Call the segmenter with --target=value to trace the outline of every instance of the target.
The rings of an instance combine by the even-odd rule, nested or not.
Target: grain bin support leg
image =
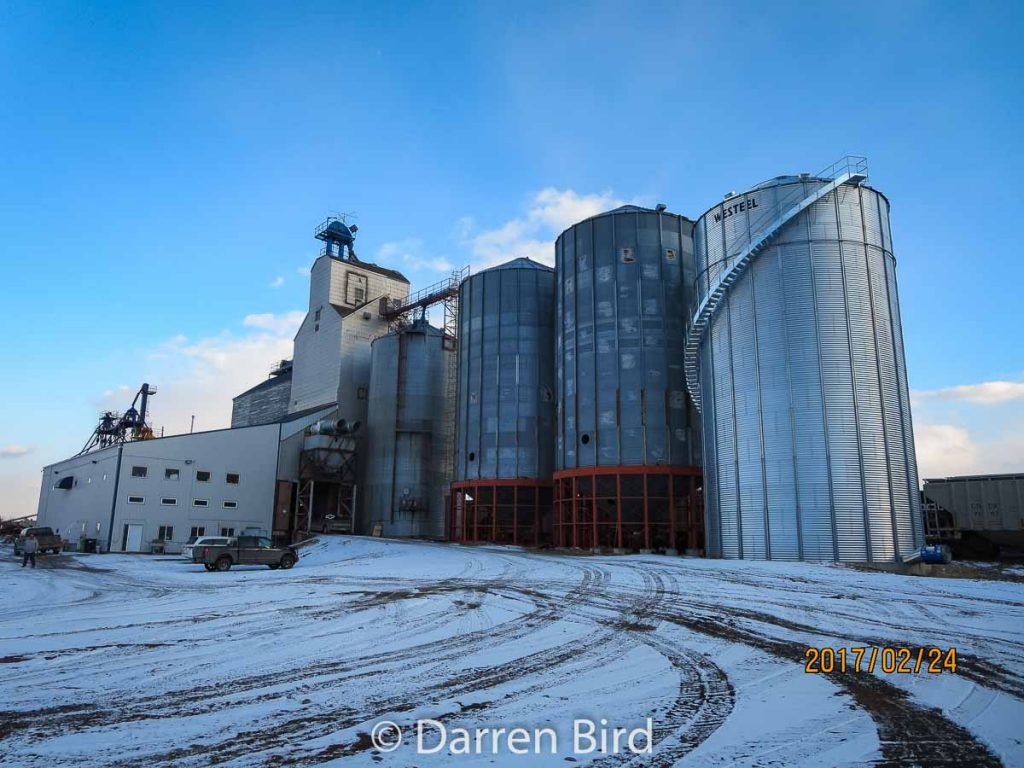
[[[615,474],[616,492],[616,500],[617,532],[616,534],[617,548],[623,550],[622,511],[621,477],[621,475]]]
[[[517,545],[519,540],[518,532],[519,522],[519,517],[518,513],[519,509],[519,490],[518,486],[513,486],[513,513],[512,536],[512,541],[513,545]]]
[[[644,547],[647,551],[651,549],[651,544],[650,527],[648,506],[647,483],[647,475],[643,473],[640,477],[643,484],[643,515],[644,537]]]
[[[690,549],[697,549],[699,545],[697,533],[697,522],[698,518],[696,496],[696,477],[690,477],[688,484],[689,491],[687,499],[688,519],[689,528],[688,537],[688,544]]]
[[[677,541],[677,516],[674,495],[675,486],[674,477],[668,476],[668,501],[670,534],[669,540],[671,549],[677,549],[678,546]]]

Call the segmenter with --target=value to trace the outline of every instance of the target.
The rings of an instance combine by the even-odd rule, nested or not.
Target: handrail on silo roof
[[[733,257],[731,266],[719,274],[709,286],[691,321],[687,325],[684,353],[684,370],[687,388],[698,411],[702,411],[702,392],[699,379],[699,349],[704,334],[726,295],[727,291],[744,272],[757,254],[765,248],[773,237],[786,223],[816,202],[845,183],[861,184],[867,177],[867,159],[861,156],[845,156],[822,171],[816,178],[831,179],[770,222],[759,234],[751,238],[741,250]]]
[[[828,166],[816,175],[817,178],[821,178],[834,179],[845,172],[851,175],[861,175],[866,179],[868,175],[868,169],[867,158],[863,156],[848,155]]]

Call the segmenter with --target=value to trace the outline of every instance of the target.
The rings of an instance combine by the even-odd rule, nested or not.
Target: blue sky
[[[360,256],[385,260],[425,286],[451,266],[546,252],[559,227],[616,201],[667,202],[672,210],[696,217],[724,193],[782,173],[818,170],[847,152],[869,156],[872,182],[891,199],[910,380],[926,472],[1024,470],[1024,345],[1020,336],[1024,277],[1019,244],[1024,8],[1020,3],[363,3],[201,3],[13,3],[0,7],[0,252],[6,369],[0,380],[0,517],[33,507],[40,467],[80,448],[100,407],[124,407],[144,377],[162,388],[153,405],[156,422],[178,430],[195,411],[199,427],[221,426],[229,417],[231,395],[262,379],[273,358],[288,354],[288,340],[306,300],[305,269],[319,250],[311,230],[330,212],[355,211]]]

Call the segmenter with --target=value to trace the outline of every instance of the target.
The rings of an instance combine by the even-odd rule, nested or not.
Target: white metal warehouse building
[[[179,552],[191,535],[233,535],[248,533],[269,536],[274,529],[275,506],[281,501],[275,493],[279,476],[289,477],[305,428],[332,410],[322,409],[296,416],[284,422],[130,442],[81,455],[44,468],[37,524],[50,526],[71,544],[83,538],[96,539],[98,550],[120,552],[149,552],[161,546],[167,552]]]

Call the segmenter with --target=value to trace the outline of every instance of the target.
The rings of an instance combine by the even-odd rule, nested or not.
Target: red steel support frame
[[[615,473],[616,491],[616,500],[617,528],[616,532],[617,538],[617,548],[623,548],[622,513],[621,473]],[[595,497],[597,492],[596,485],[597,476],[595,476],[592,481]],[[595,540],[593,546],[599,546],[599,542]]]
[[[542,514],[547,504],[542,505],[541,498],[543,489],[551,489],[551,482],[525,479],[478,479],[453,482],[450,487],[449,539],[453,541],[501,541],[498,531],[498,501],[499,489],[512,489],[512,516],[511,543],[536,546],[543,543]],[[532,541],[522,541],[520,535],[520,489],[533,488]],[[492,497],[489,506],[491,517],[489,535],[481,536],[479,513],[480,490],[488,489]],[[466,494],[473,496],[472,515],[468,515],[465,499]]]
[[[614,546],[619,548],[638,547],[636,523],[623,522],[623,476],[640,476],[642,490],[638,496],[630,496],[630,500],[641,501],[642,508],[642,547],[646,549],[659,548],[675,548],[698,549],[703,545],[703,511],[698,500],[697,487],[702,481],[702,468],[694,466],[614,466],[580,468],[555,472],[553,479],[553,539],[556,547],[597,548],[602,546],[601,528],[614,527]],[[650,497],[649,477],[665,476],[666,492],[664,497]],[[614,521],[601,523],[598,510],[601,497],[614,504]],[[614,480],[615,498],[610,500],[598,490],[599,479]],[[589,479],[590,494],[581,492],[581,478]],[[633,541],[625,541],[625,529],[631,527]],[[677,490],[677,478],[685,478],[685,483]],[[680,539],[681,527],[685,527],[685,540]]]

